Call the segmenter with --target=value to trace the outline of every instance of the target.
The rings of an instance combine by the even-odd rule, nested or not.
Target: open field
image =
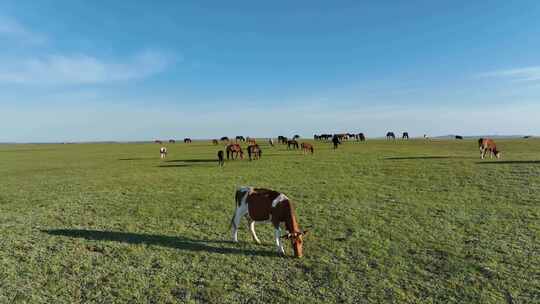
[[[183,303],[332,303],[540,303],[540,140],[496,140],[503,153],[503,160],[480,160],[476,141],[395,141],[372,140],[365,143],[347,142],[334,152],[328,143],[317,142],[315,156],[304,156],[298,151],[287,151],[285,146],[264,147],[261,161],[231,161],[219,169],[214,159],[218,147],[206,142],[168,144],[169,156],[164,162],[159,159],[159,144],[0,145],[0,303]],[[230,243],[229,223],[234,207],[234,188],[241,185],[268,187],[286,193],[296,205],[300,226],[311,227],[311,234],[306,238],[304,259],[277,257],[273,240],[271,225],[257,225],[257,231],[264,245],[254,244],[245,226],[240,232],[240,244]]]

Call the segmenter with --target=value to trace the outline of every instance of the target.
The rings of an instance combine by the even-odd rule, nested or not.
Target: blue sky
[[[228,135],[270,136],[300,134],[307,136],[322,132],[363,132],[372,137],[383,135],[387,130],[408,131],[413,135],[474,134],[540,134],[540,1],[418,1],[102,1],[52,0],[28,1],[18,0],[0,2],[0,142],[119,140],[148,140],[156,138],[212,138]]]

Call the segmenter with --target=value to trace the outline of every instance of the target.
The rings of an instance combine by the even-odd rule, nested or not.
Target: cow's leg
[[[255,242],[258,242],[256,243],[261,244],[261,242],[257,236],[256,234],[255,227],[255,221],[254,221],[249,218],[248,219],[248,226],[252,236]]]
[[[240,206],[236,208],[235,213],[232,220],[232,234],[233,242],[238,242],[238,228],[240,224],[241,217],[247,214],[248,211],[247,204],[241,204]]]
[[[277,246],[277,250],[279,254],[283,254],[284,255],[285,253],[282,242],[281,241],[281,230],[278,226],[276,229],[275,227],[275,241]]]
[[[482,159],[484,159],[484,150],[482,146],[480,146],[479,150],[480,149],[481,160]]]

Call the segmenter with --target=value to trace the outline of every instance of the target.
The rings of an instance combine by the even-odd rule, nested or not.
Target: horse
[[[486,138],[480,138],[478,141],[481,157],[483,160],[485,156],[488,151],[490,153],[490,157],[491,159],[494,154],[498,160],[501,156],[501,152],[497,149],[497,147],[495,143],[492,139]]]
[[[220,138],[220,141],[224,142],[228,142],[229,140],[230,139],[226,136],[224,136]]]
[[[226,149],[227,156],[227,160],[231,159],[229,158],[236,159],[240,156],[240,159],[243,159],[243,151],[240,145],[238,144],[229,144]]]
[[[288,140],[287,143],[287,149],[291,149],[291,147],[294,149],[299,149],[299,145],[297,141],[295,140]]]
[[[185,138],[184,141],[184,143],[190,143],[193,141],[189,138]]]
[[[366,141],[366,139],[364,133],[359,133],[357,138],[361,141],[364,142],[362,141]]]
[[[283,144],[287,144],[288,138],[284,136],[278,136],[278,143]]]
[[[455,139],[459,140],[463,140],[464,139],[463,136],[456,135],[455,138]]]
[[[255,138],[247,138],[247,143],[250,144],[256,144],[256,142]]]
[[[224,166],[224,154],[223,150],[219,150],[217,154],[218,160],[218,165],[222,167]]]
[[[218,140],[217,139],[213,139],[212,141],[213,145],[218,145]]]
[[[274,145],[274,140],[271,138],[269,138],[268,141],[269,144],[272,148]]]
[[[335,135],[332,137],[333,149],[337,149],[339,144],[341,144],[341,142],[338,135]]]
[[[387,132],[386,136],[387,140],[391,140],[389,139],[395,140],[395,134],[392,132]]]
[[[256,159],[256,160],[260,159],[262,152],[260,148],[257,144],[253,144],[248,146],[247,150],[250,162],[252,159]]]
[[[403,132],[402,139],[407,139],[408,140],[409,139],[409,135],[408,132]]]
[[[175,143],[177,142],[173,139],[171,139],[170,138],[169,143]]]
[[[160,150],[160,158],[163,159],[166,157],[168,152],[167,153],[167,148],[165,147],[161,147]]]
[[[236,136],[236,138],[235,138],[237,142],[239,141],[244,142],[245,140],[246,139],[242,136]]]
[[[295,257],[303,257],[303,239],[309,232],[300,230],[296,217],[294,207],[289,198],[284,194],[270,189],[247,187],[243,187],[236,190],[235,195],[235,211],[231,223],[233,242],[238,242],[238,230],[241,218],[244,217],[248,220],[248,227],[255,242],[261,243],[256,234],[255,229],[255,222],[271,222],[274,228],[274,233],[278,254],[284,255],[285,253],[281,239],[284,238],[290,240],[293,248]],[[282,237],[280,224],[284,222],[287,234]]]
[[[307,154],[308,151],[312,153],[310,154],[314,154],[314,148],[312,144],[306,143],[302,143],[301,146],[302,150],[304,155]]]

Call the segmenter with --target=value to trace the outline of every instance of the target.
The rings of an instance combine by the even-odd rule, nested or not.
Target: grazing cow
[[[160,158],[163,159],[166,157],[168,152],[167,153],[167,148],[165,147],[161,147],[160,150]]]
[[[273,147],[274,146],[274,142],[272,138],[269,138],[268,141],[269,145]]]
[[[184,141],[184,143],[190,143],[193,141],[189,138],[185,138]]]
[[[171,139],[170,138],[169,143],[175,143],[177,142],[173,139]]]
[[[302,143],[301,146],[304,156],[308,151],[312,154],[314,153],[314,149],[313,145],[312,145],[308,143]]]
[[[463,140],[463,136],[456,135],[455,138],[455,139],[459,140]]]
[[[494,154],[498,160],[501,156],[501,152],[497,149],[495,142],[491,139],[487,138],[480,138],[478,141],[481,157],[483,160],[485,156],[488,151],[490,153],[490,157],[491,159]]]
[[[246,139],[242,136],[236,136],[236,138],[235,138],[237,142],[239,141],[244,142],[245,140]]]
[[[363,141],[367,141],[366,140],[364,133],[359,133],[358,135],[358,139],[363,142]]]
[[[240,159],[243,159],[243,151],[240,145],[238,144],[229,144],[226,149],[227,156],[227,160],[231,159],[229,158],[236,159],[240,156]]]
[[[393,139],[394,141],[395,139],[395,134],[392,132],[387,132],[386,136],[387,140]]]
[[[299,149],[299,145],[297,141],[295,140],[288,140],[287,143],[287,149],[291,149],[291,147],[294,149]]]
[[[238,242],[238,229],[243,215],[248,221],[248,227],[255,242],[260,243],[255,231],[255,222],[265,222],[270,221],[274,227],[275,231],[275,241],[277,246],[278,254],[286,254],[281,239],[284,238],[291,240],[292,245],[295,257],[303,257],[303,237],[309,232],[300,230],[296,217],[293,205],[285,194],[275,191],[267,189],[247,187],[243,187],[238,189],[235,194],[236,208],[231,222],[233,242]],[[280,224],[284,222],[287,234],[281,237],[281,231]]]
[[[230,139],[226,136],[222,137],[221,136],[220,141],[226,142],[224,141],[228,142],[229,140]]]
[[[212,141],[213,145],[218,145],[218,140],[217,139],[213,139]]]
[[[256,159],[256,160],[260,159],[262,152],[260,148],[257,144],[253,144],[248,146],[247,150],[250,162],[252,159]]]
[[[408,140],[409,139],[409,135],[408,132],[403,132],[402,139],[407,139]]]
[[[223,150],[219,150],[217,154],[218,160],[218,165],[222,167],[224,166],[224,154]]]
[[[339,135],[335,135],[332,137],[333,149],[337,149],[339,144],[341,144],[341,142],[338,136]]]

